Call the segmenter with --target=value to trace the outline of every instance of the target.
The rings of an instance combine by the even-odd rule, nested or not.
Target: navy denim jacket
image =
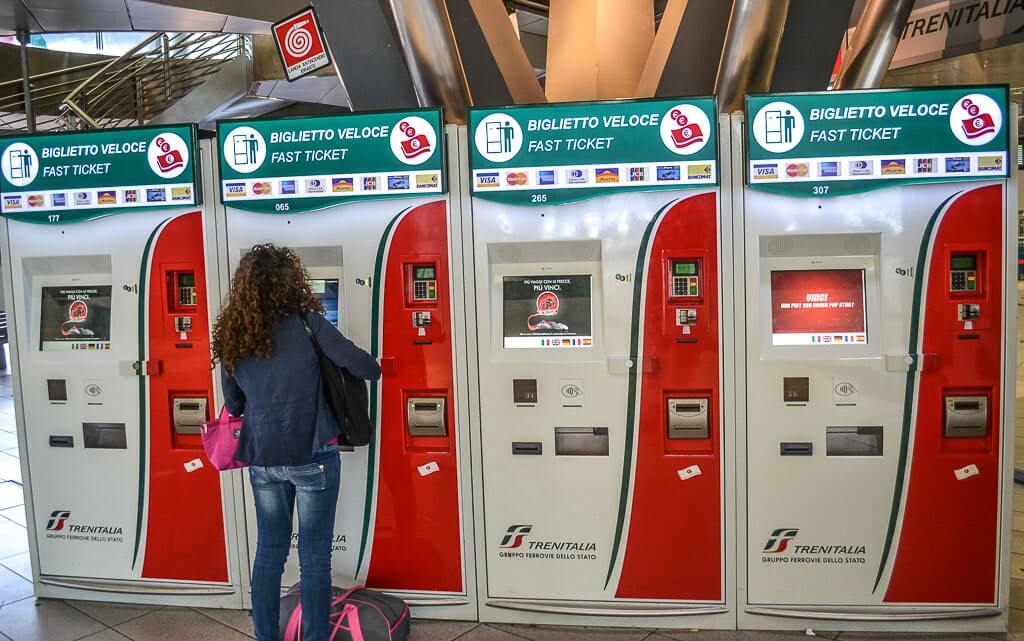
[[[233,376],[222,369],[222,381],[226,406],[232,416],[244,416],[243,428],[237,457],[240,461],[259,466],[300,465],[312,462],[314,453],[323,450],[326,444],[337,437],[339,428],[320,391],[320,371],[317,355],[298,314],[293,314],[282,319],[272,331],[273,353],[269,358],[247,357],[237,362]],[[368,380],[377,380],[382,372],[373,357],[346,338],[318,313],[307,313],[306,317],[326,356],[337,365],[346,368],[352,375]]]

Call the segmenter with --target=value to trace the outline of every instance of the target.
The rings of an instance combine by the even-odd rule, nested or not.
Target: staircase
[[[155,33],[120,57],[30,76],[32,102],[38,131],[63,131],[120,127],[145,124],[162,113],[229,63],[243,57],[251,58],[251,42],[247,36],[216,33]],[[21,79],[0,83],[0,130],[25,131],[27,127]]]

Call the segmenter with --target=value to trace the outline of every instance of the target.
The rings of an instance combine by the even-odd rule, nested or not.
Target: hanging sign
[[[320,209],[339,203],[368,198],[392,198],[444,193],[446,189],[443,167],[442,118],[439,108],[405,112],[352,114],[268,120],[218,122],[222,202],[229,207],[258,212],[290,212]]]
[[[309,7],[272,25],[272,34],[285,71],[286,79],[290,82],[312,73],[331,64],[331,63],[314,8]]]
[[[4,139],[0,144],[0,193],[2,200],[0,211],[6,217],[40,223],[61,223],[94,218],[111,213],[142,208],[197,205],[202,201],[195,171],[197,134],[194,125],[164,126],[34,135]]]
[[[937,182],[1002,178],[1008,177],[1008,91],[1006,86],[974,86],[958,88],[935,88],[904,90],[838,91],[803,94],[756,95],[747,97],[747,183],[750,188],[812,196],[828,196],[911,182]]]
[[[575,201],[618,192],[715,186],[719,182],[717,151],[717,111],[714,98],[699,98],[543,105],[470,110],[469,125],[473,195],[485,199],[518,204],[546,204]]]

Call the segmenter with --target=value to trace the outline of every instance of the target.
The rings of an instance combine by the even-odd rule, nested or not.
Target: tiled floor
[[[254,638],[248,612],[181,608],[136,607],[93,602],[62,601],[32,598],[31,571],[27,539],[10,378],[0,373],[0,641],[247,641]],[[911,635],[820,632],[802,633],[735,632],[578,628],[491,624],[445,621],[413,621],[411,641],[620,641],[794,641],[800,638],[838,639],[842,641],[895,641],[902,638],[923,641],[990,641],[996,639],[1024,641],[1024,608],[1011,610],[1011,629],[1022,631],[1005,635]],[[1014,565],[1011,606],[1024,606],[1024,485],[1015,490]],[[1024,444],[1024,318],[1018,320],[1017,433]],[[1024,307],[1024,285],[1019,287],[1019,305]],[[1019,466],[1024,468],[1024,448],[1017,456]]]

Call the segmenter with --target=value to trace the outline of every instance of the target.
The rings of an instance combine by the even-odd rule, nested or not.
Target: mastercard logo
[[[266,182],[258,182],[253,184],[252,190],[255,195],[268,195],[272,193],[272,189],[270,183]]]
[[[43,206],[45,201],[43,195],[36,194],[34,195],[30,195],[27,200],[29,207],[39,207]]]
[[[806,177],[809,173],[809,169],[807,163],[790,163],[786,169],[787,175],[790,177]]]
[[[511,186],[527,185],[528,180],[527,174],[523,172],[515,172],[507,174],[506,179],[507,183]]]

